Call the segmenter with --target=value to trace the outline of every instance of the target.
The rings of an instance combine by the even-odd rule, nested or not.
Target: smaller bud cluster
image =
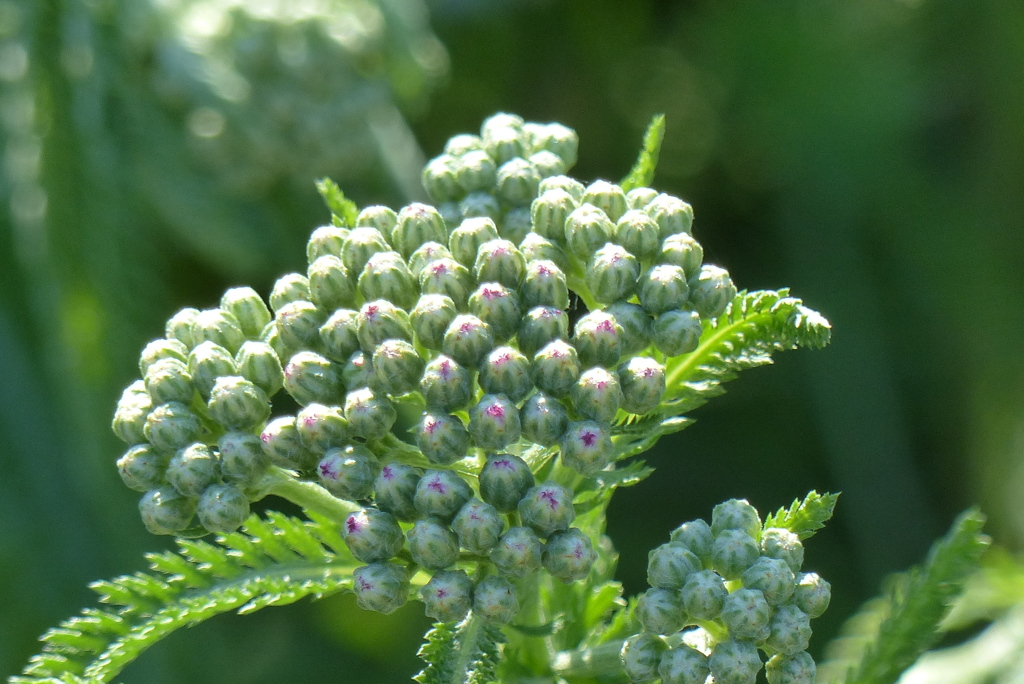
[[[825,612],[830,600],[830,585],[816,574],[801,572],[804,548],[796,534],[781,528],[763,528],[758,512],[745,500],[731,500],[715,506],[710,527],[703,519],[684,523],[672,533],[670,542],[650,551],[648,570],[649,589],[640,596],[635,614],[644,631],[627,641],[622,652],[623,669],[633,682],[651,682],[659,678],[665,684],[702,684],[710,674],[718,684],[753,684],[763,666],[770,684],[813,684],[816,671],[814,661],[806,651],[811,634],[810,621]],[[670,648],[666,639],[694,626],[705,633],[711,646],[703,651],[693,647],[691,638]],[[710,622],[717,627],[713,630],[704,629]],[[711,638],[712,633],[726,635],[718,639]],[[760,652],[768,658],[764,665]]]

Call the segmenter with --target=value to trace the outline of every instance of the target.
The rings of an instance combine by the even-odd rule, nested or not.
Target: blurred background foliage
[[[704,1],[632,0],[6,0],[0,4],[0,431],[0,675],[19,671],[42,631],[92,601],[87,581],[143,568],[141,553],[170,543],[145,533],[112,464],[122,449],[107,427],[119,390],[135,376],[138,351],[180,306],[210,306],[227,286],[249,283],[265,294],[276,276],[301,266],[305,235],[326,217],[311,180],[329,174],[361,205],[419,200],[418,169],[454,133],[473,130],[498,109],[574,126],[582,138],[577,177],[618,179],[629,169],[650,115],[666,112],[668,128],[656,185],[693,203],[708,260],[729,268],[739,285],[753,289],[788,286],[834,322],[834,342],[826,351],[783,355],[776,366],[747,373],[722,398],[695,412],[698,423],[648,454],[661,475],[617,496],[608,530],[622,553],[619,575],[631,593],[643,587],[646,553],[682,520],[708,515],[714,502],[740,495],[767,512],[812,489],[843,491],[836,520],[808,546],[808,565],[833,581],[834,600],[815,637],[818,650],[885,575],[916,562],[958,509],[979,501],[1005,554],[992,562],[950,629],[1002,618],[930,670],[948,676],[954,662],[986,665],[961,681],[1013,681],[1021,672],[1023,574],[1015,557],[1024,545],[1024,93],[1024,4],[1012,0]],[[357,611],[345,597],[267,611],[245,619],[223,617],[170,638],[125,672],[126,682],[408,681],[425,619],[415,606],[388,617]],[[921,666],[914,681],[948,681]]]

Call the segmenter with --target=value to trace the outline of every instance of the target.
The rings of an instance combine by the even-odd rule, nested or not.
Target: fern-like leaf
[[[466,684],[491,684],[498,681],[497,670],[501,655],[501,646],[506,640],[500,628],[496,624],[484,623],[477,638],[475,650],[475,656],[469,669]]]
[[[960,515],[946,535],[934,544],[923,566],[890,578],[883,596],[868,602],[860,612],[850,619],[839,637],[827,649],[827,661],[820,664],[818,681],[851,684],[893,684],[915,660],[938,640],[941,623],[953,601],[962,591],[969,577],[977,570],[982,555],[989,544],[989,539],[981,533],[984,517],[977,510],[971,509]]]
[[[425,634],[425,640],[417,654],[420,659],[426,663],[426,667],[412,679],[421,684],[441,684],[454,681],[458,645],[457,641],[458,631],[455,622],[437,623]]]
[[[314,515],[314,522],[305,522],[271,511],[268,521],[253,515],[241,531],[218,538],[217,543],[195,540],[178,540],[180,553],[148,554],[152,572],[124,576],[91,585],[108,609],[89,609],[43,635],[44,651],[31,659],[22,676],[10,677],[9,684],[60,682],[67,684],[96,684],[109,681],[142,652],[176,630],[231,610],[246,614],[267,606],[288,604],[308,596],[320,598],[351,587],[351,572],[358,564],[337,537],[334,523]]]
[[[802,541],[816,534],[832,516],[839,494],[827,493],[820,495],[813,490],[802,500],[796,499],[789,509],[781,508],[774,514],[767,517],[764,524],[765,529],[770,528],[784,528],[798,535]]]
[[[315,186],[332,214],[333,223],[338,226],[345,227],[354,227],[359,210],[357,204],[346,197],[335,181],[327,177],[317,180]]]
[[[646,130],[643,141],[643,146],[633,167],[621,183],[621,187],[626,192],[638,187],[644,187],[652,185],[665,131],[665,114],[659,114],[652,118],[651,122]]]
[[[421,684],[489,684],[497,681],[496,671],[501,655],[501,646],[506,640],[500,628],[471,614],[456,626],[452,623],[437,623],[428,633],[418,655],[427,665],[414,679]]]

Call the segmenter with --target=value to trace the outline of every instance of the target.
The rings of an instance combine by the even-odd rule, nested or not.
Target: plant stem
[[[306,510],[312,511],[328,517],[342,524],[349,514],[360,509],[359,505],[336,498],[320,485],[312,482],[300,481],[286,471],[275,467],[268,476],[271,480],[268,487],[268,493],[277,495],[292,502]]]
[[[609,681],[617,674],[624,681],[620,654],[624,641],[616,640],[592,648],[573,651],[564,651],[555,655],[552,661],[552,671],[559,676],[565,678],[600,678],[604,681]]]

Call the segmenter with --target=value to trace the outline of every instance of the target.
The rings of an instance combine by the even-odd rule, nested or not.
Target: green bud
[[[276,322],[272,321],[262,332],[259,340],[269,345],[277,356],[279,360],[288,358],[297,350],[290,348],[282,342]]]
[[[379,562],[358,568],[353,571],[353,589],[358,607],[389,615],[407,602],[410,585],[405,567],[391,562]]]
[[[649,585],[656,588],[671,589],[682,589],[689,575],[700,570],[702,566],[700,559],[680,543],[671,542],[657,547],[649,552],[647,577]]]
[[[601,367],[594,367],[582,374],[572,389],[570,395],[577,413],[586,418],[600,422],[610,422],[618,410],[621,403],[621,393],[616,376]]]
[[[630,209],[637,210],[643,209],[658,196],[658,191],[648,187],[639,187],[629,191],[626,195],[627,203]]]
[[[444,148],[444,153],[457,157],[463,156],[469,152],[476,150],[484,150],[484,145],[483,141],[479,136],[468,134],[458,134],[449,139]]]
[[[638,284],[638,295],[641,305],[646,312],[653,315],[683,307],[687,301],[689,292],[685,274],[682,268],[668,263],[654,266],[642,275]]]
[[[807,652],[803,651],[790,656],[779,654],[772,657],[765,666],[768,684],[813,684],[816,680],[816,666],[813,659]]]
[[[569,251],[582,261],[588,261],[595,252],[611,240],[615,226],[605,213],[600,209],[589,204],[583,204],[569,215],[566,220],[564,229],[565,239]]]
[[[652,319],[645,313],[641,307],[633,303],[620,301],[612,304],[603,309],[605,313],[613,318],[622,329],[622,335],[620,339],[620,350],[623,356],[632,356],[646,349],[651,343],[653,324]]]
[[[517,331],[521,316],[518,298],[514,292],[497,283],[489,282],[481,285],[468,300],[470,312],[485,322],[489,327],[492,334],[496,341],[505,341],[512,337]]]
[[[284,388],[299,404],[304,405],[315,403],[333,404],[340,397],[342,389],[339,374],[339,368],[327,358],[310,351],[304,351],[296,354],[289,359],[284,371]]]
[[[662,244],[659,259],[660,263],[673,264],[682,268],[688,279],[698,276],[703,259],[703,248],[693,237],[685,233],[669,236]]]
[[[529,360],[517,350],[511,347],[499,347],[491,352],[481,364],[478,381],[482,390],[488,394],[503,394],[513,402],[521,401],[533,388],[530,364]]]
[[[464,220],[474,218],[486,218],[496,221],[500,218],[501,212],[501,208],[497,200],[490,194],[486,192],[474,192],[467,195],[459,204],[459,209]]]
[[[467,455],[471,437],[462,422],[457,416],[447,414],[427,412],[414,429],[417,445],[430,462],[437,465],[450,465],[462,459]]]
[[[344,240],[350,231],[348,229],[332,225],[325,225],[317,228],[313,231],[307,243],[307,262],[312,265],[319,257],[330,255],[340,257]]]
[[[194,308],[184,308],[179,311],[167,321],[165,329],[166,336],[169,340],[173,339],[181,343],[189,350],[196,345],[197,341],[194,337],[192,331],[192,326],[199,314],[198,310]]]
[[[502,624],[510,622],[519,611],[519,606],[514,585],[503,577],[492,575],[482,580],[474,589],[473,610],[475,614],[489,621]]]
[[[457,570],[436,572],[431,579],[421,590],[421,595],[425,608],[424,613],[438,622],[454,622],[462,620],[468,613],[472,606],[473,584],[465,571]]]
[[[527,527],[512,527],[503,534],[491,552],[489,558],[501,573],[518,578],[524,577],[541,567],[543,549],[543,545],[533,530]]]
[[[342,382],[347,392],[366,387],[377,390],[381,389],[377,380],[377,376],[373,368],[372,357],[361,351],[357,351],[351,355],[342,370]]]
[[[439,259],[446,258],[453,258],[449,249],[445,246],[439,243],[430,241],[423,244],[410,256],[408,263],[408,267],[414,279],[418,281],[420,274],[425,266]]]
[[[715,318],[723,314],[728,306],[736,296],[737,290],[726,270],[712,265],[704,265],[695,279],[690,281],[690,300],[696,311],[706,318]]]
[[[635,611],[636,617],[646,631],[660,635],[672,635],[681,630],[686,624],[686,618],[676,591],[652,588],[639,595]]]
[[[716,684],[754,684],[758,673],[762,666],[755,644],[750,641],[733,638],[716,644],[709,659],[710,672]]]
[[[479,475],[479,483],[481,498],[492,505],[498,510],[505,513],[515,510],[520,501],[535,484],[535,479],[527,464],[519,457],[509,454],[497,454],[489,456]]]
[[[457,535],[460,546],[477,555],[486,556],[497,543],[501,534],[504,525],[500,514],[493,505],[472,498],[460,510],[452,522],[452,529]]]
[[[422,184],[428,195],[435,204],[448,201],[460,199],[463,193],[457,181],[460,164],[456,158],[450,155],[445,154],[434,158],[427,163],[421,174]]]
[[[176,359],[187,363],[188,355],[188,348],[176,339],[160,339],[149,342],[141,353],[139,364],[140,374],[144,377],[149,367],[159,361],[166,359]]]
[[[367,263],[373,255],[392,250],[385,236],[390,235],[375,227],[363,226],[353,229],[346,238],[343,244],[341,259],[348,274],[355,276],[362,273]]]
[[[263,329],[271,321],[271,313],[262,299],[255,290],[249,287],[229,288],[222,297],[220,304],[221,308],[235,317],[245,337],[250,338],[257,338]]]
[[[379,345],[374,352],[372,358],[374,373],[378,383],[385,392],[395,396],[404,394],[416,389],[421,378],[424,368],[424,362],[412,345],[404,340],[393,339],[386,340]]]
[[[518,410],[513,402],[503,394],[487,394],[475,405],[469,409],[469,431],[474,443],[479,447],[490,450],[500,449],[519,440],[521,432]]]
[[[731,499],[715,506],[712,515],[711,530],[713,535],[717,536],[725,530],[730,529],[740,530],[755,538],[759,536],[761,528],[761,521],[757,511],[747,500]]]
[[[191,497],[198,497],[207,487],[220,479],[220,469],[217,455],[206,445],[201,443],[195,443],[179,450],[171,459],[167,468],[166,475],[167,481],[184,496]]]
[[[704,684],[710,672],[707,656],[683,643],[663,653],[658,668],[658,672],[662,680],[662,684]]]
[[[536,233],[557,243],[564,241],[566,236],[566,222],[568,218],[578,207],[578,201],[566,190],[558,188],[552,188],[541,193],[531,204],[531,214],[533,226]],[[553,179],[546,179],[542,185],[546,183]]]
[[[762,592],[754,589],[744,588],[731,593],[725,599],[720,617],[728,629],[731,637],[735,639],[750,639],[756,641],[764,640],[768,635],[768,625],[772,612]]]
[[[506,203],[513,206],[529,205],[536,196],[541,177],[540,173],[530,162],[525,159],[517,157],[509,160],[500,166],[497,171],[497,194]]]
[[[469,371],[448,356],[440,355],[426,365],[420,384],[420,391],[426,403],[427,407],[439,409],[446,412],[462,409],[469,403],[472,395],[472,377]]]
[[[445,470],[428,470],[417,484],[414,500],[415,509],[425,516],[433,516],[445,521],[450,521],[472,496],[472,492],[468,484],[464,481],[454,472]]]
[[[591,421],[571,422],[561,439],[561,458],[563,465],[587,476],[593,475],[607,467],[611,461],[614,453],[609,431],[601,424]]]
[[[546,124],[542,140],[543,148],[559,156],[564,162],[567,169],[575,165],[577,160],[578,144],[578,136],[574,130],[558,123]]]
[[[536,168],[541,178],[559,175],[565,173],[568,169],[564,160],[556,154],[547,150],[541,150],[532,154],[528,157],[528,161]]]
[[[712,547],[711,562],[713,568],[726,579],[730,580],[739,578],[745,570],[753,564],[759,556],[759,552],[756,541],[745,531],[734,529],[727,529],[716,536]]]
[[[244,492],[234,484],[213,484],[205,489],[199,499],[197,512],[200,522],[208,531],[220,534],[228,534],[238,529],[245,521],[249,517],[250,511],[249,501]]]
[[[797,577],[797,584],[794,594],[794,603],[812,618],[820,617],[828,607],[831,599],[831,585],[816,573],[800,573]]]
[[[359,311],[357,335],[363,351],[371,354],[378,344],[388,339],[401,339],[412,342],[413,336],[407,313],[386,300],[377,300],[365,303]]]
[[[264,423],[270,415],[270,402],[265,392],[253,383],[239,376],[225,376],[218,379],[213,387],[208,405],[211,418],[229,430],[250,430]]]
[[[525,273],[526,265],[525,259],[512,242],[500,238],[483,244],[478,252],[474,267],[474,271],[478,282],[496,282],[514,290],[517,289]]]
[[[455,564],[459,555],[459,544],[455,533],[439,520],[431,518],[427,518],[416,522],[408,534],[410,553],[415,563],[429,570],[442,570]]]
[[[518,504],[518,512],[523,523],[534,529],[541,538],[548,538],[555,532],[567,530],[576,516],[572,502],[572,493],[562,486],[549,482],[529,488]]]
[[[409,258],[414,251],[423,244],[430,241],[447,244],[447,232],[443,218],[434,207],[424,204],[414,203],[405,207],[399,212],[397,224],[392,234],[392,242],[395,248],[405,258]]]
[[[383,466],[374,483],[374,490],[375,502],[379,509],[390,513],[399,520],[408,522],[416,518],[418,514],[414,504],[414,498],[417,485],[424,472],[418,468],[398,463],[390,463]]]
[[[765,645],[772,651],[790,656],[805,650],[808,646],[812,632],[810,624],[810,617],[793,604],[778,605],[773,614],[770,623],[770,632]]]
[[[689,204],[678,198],[665,194],[660,194],[643,208],[647,213],[659,225],[659,234],[662,241],[670,236],[681,233],[691,234],[693,218],[693,210]]]
[[[419,276],[419,289],[425,294],[444,295],[450,297],[459,309],[465,308],[468,299],[474,285],[473,277],[467,268],[451,258],[442,258],[432,262],[424,267]]]
[[[309,281],[306,276],[296,273],[291,273],[283,276],[276,281],[269,298],[271,308],[275,313],[286,305],[296,301],[310,301]]]
[[[658,668],[662,655],[668,647],[661,638],[645,631],[626,640],[624,644],[620,655],[624,671],[631,682],[639,684],[648,684],[658,678],[659,674]],[[697,682],[694,684],[703,684],[703,682]]]
[[[636,258],[621,246],[608,242],[592,256],[585,273],[585,280],[588,287],[599,302],[608,303],[629,297],[637,285],[637,279],[640,274],[640,268]]]
[[[621,327],[613,317],[602,311],[592,311],[578,320],[574,328],[573,344],[577,351],[581,364],[585,367],[596,366],[613,367],[617,364],[621,354],[621,347],[620,340],[623,334]]]
[[[360,211],[356,220],[356,228],[365,227],[376,229],[382,237],[389,238],[392,234],[394,229],[398,222],[398,216],[391,208],[384,206],[377,205],[367,207]]]
[[[677,310],[664,312],[656,318],[653,327],[653,343],[658,350],[667,356],[672,357],[690,353],[697,349],[703,331],[700,317],[696,311]]]
[[[466,152],[459,157],[455,173],[455,179],[459,187],[465,193],[471,193],[490,190],[495,186],[497,175],[497,166],[492,158],[482,149],[474,149]]]
[[[344,413],[348,420],[351,433],[356,436],[365,439],[381,436],[389,432],[397,417],[395,408],[385,395],[375,393],[371,388],[362,388],[350,392],[346,395]]]
[[[346,362],[351,355],[360,348],[358,334],[359,315],[357,311],[346,309],[337,309],[319,331],[320,339],[325,355],[337,362]]]
[[[555,445],[564,433],[568,424],[567,413],[563,405],[552,397],[542,392],[535,392],[523,405],[520,410],[520,420],[522,428],[522,436],[528,441],[545,446]]]
[[[463,314],[456,317],[446,331],[442,344],[442,350],[445,355],[449,356],[464,366],[471,368],[476,368],[487,353],[493,349],[494,341],[489,326],[476,316]]]
[[[349,445],[344,447],[328,449],[317,465],[317,472],[321,484],[334,495],[340,498],[353,501],[368,499],[371,495],[379,467],[376,457],[366,447],[359,445]]]
[[[341,528],[341,535],[352,554],[361,561],[369,563],[389,560],[401,550],[404,543],[404,535],[396,519],[390,514],[370,506],[348,514]]]
[[[618,221],[628,209],[626,197],[620,186],[599,179],[586,188],[581,203],[588,203],[600,209],[614,222]]]
[[[145,374],[145,382],[146,390],[155,404],[161,404],[174,401],[186,404],[191,402],[195,390],[186,364],[180,360],[173,358],[167,358],[156,362],[149,367]]]
[[[480,246],[499,237],[496,225],[492,219],[487,217],[465,218],[460,225],[449,236],[448,245],[454,259],[468,268],[474,265]]]
[[[530,262],[541,261],[550,261],[564,271],[568,266],[568,257],[563,249],[549,239],[542,236],[535,232],[529,232],[518,245],[529,267]]]
[[[561,190],[567,192],[577,204],[581,201],[585,190],[585,186],[577,180],[567,176],[566,175],[548,177],[542,180],[538,190],[541,195],[552,190]]]
[[[358,280],[359,290],[368,301],[379,300],[388,300],[402,308],[412,307],[417,295],[416,282],[401,255],[392,251],[375,253],[367,262]]]
[[[265,427],[260,436],[264,451],[272,463],[283,468],[292,469],[302,471],[312,469],[316,462],[316,455],[309,451],[302,443],[296,425],[296,417],[286,416],[274,419]]]
[[[630,413],[639,414],[644,414],[652,411],[659,406],[666,389],[666,379],[664,367],[653,359],[645,357],[634,357],[619,367],[618,376],[622,394],[622,408]]]
[[[717,618],[722,610],[724,602],[728,595],[724,581],[721,576],[711,570],[699,570],[688,575],[680,592],[680,596],[684,610],[695,619],[702,620],[712,620]]]
[[[168,485],[150,490],[139,501],[139,511],[145,528],[152,534],[172,534],[188,528],[196,511],[197,499],[184,496],[172,487]]]
[[[321,326],[325,323],[326,315],[324,310],[318,308],[311,302],[299,300],[285,305],[276,311],[275,323],[281,343],[288,349],[311,349],[316,347],[320,340],[319,331]]]
[[[520,157],[525,153],[525,148],[522,134],[519,130],[507,127],[499,128],[495,127],[483,136],[487,152],[498,164],[503,164]]]
[[[525,305],[530,308],[538,306],[547,306],[564,310],[568,308],[569,300],[565,274],[554,262],[546,260],[529,262],[520,290]]]
[[[699,558],[706,562],[710,558],[713,541],[713,537],[710,526],[702,518],[682,524],[673,531],[670,536],[671,541],[681,543]]]
[[[538,350],[545,347],[550,343],[556,340],[564,340],[568,338],[568,315],[561,309],[545,306],[538,306],[531,309],[522,319],[517,336],[517,342],[521,351],[529,356],[534,356]]]
[[[501,238],[511,241],[518,246],[531,231],[532,227],[532,220],[529,206],[517,206],[507,211],[502,218],[499,233]]]
[[[168,450],[177,450],[197,440],[203,430],[200,421],[184,404],[176,402],[169,402],[156,407],[147,416],[144,428],[144,434],[147,440],[159,449]]]
[[[795,583],[795,576],[785,561],[765,557],[761,557],[742,574],[741,579],[745,587],[761,591],[769,605],[776,606],[788,602],[794,593]]]
[[[310,265],[307,272],[311,299],[316,306],[325,311],[332,311],[344,306],[351,306],[355,300],[356,290],[353,274],[349,273],[340,258],[334,255],[326,255],[320,257]]]
[[[245,432],[227,432],[218,441],[221,474],[226,481],[244,488],[254,485],[266,471],[269,465],[269,460],[263,449],[261,440],[253,434]]]
[[[130,448],[117,462],[118,472],[126,486],[135,491],[144,492],[157,487],[163,482],[168,463],[167,457],[148,444],[139,444]]]
[[[563,532],[557,532],[551,535],[544,547],[542,557],[543,567],[553,576],[563,582],[568,583],[586,578],[597,558],[591,540],[577,528],[571,528]]]
[[[439,350],[442,345],[445,333],[451,323],[459,313],[454,302],[449,296],[438,294],[426,294],[421,296],[416,305],[410,313],[409,318],[417,340],[423,347],[433,350]]]
[[[313,403],[303,408],[296,417],[295,424],[302,445],[311,452],[322,454],[332,447],[341,447],[348,441],[348,421],[344,418],[340,407]]]
[[[804,558],[804,551],[803,546],[798,536],[789,530],[781,528],[769,528],[763,531],[760,543],[762,552],[765,556],[782,560],[786,562],[793,573],[798,573],[802,566]]]
[[[283,387],[283,370],[278,356],[271,346],[265,342],[247,341],[240,348],[234,360],[238,374],[259,387],[270,397]]]
[[[543,347],[534,357],[533,365],[534,371],[534,382],[538,388],[555,397],[564,397],[576,383],[580,374],[580,364],[575,347],[562,340],[556,340]]]
[[[644,260],[654,257],[659,251],[661,244],[658,225],[644,211],[632,210],[623,214],[619,219],[614,230],[614,241],[639,258]]]
[[[207,341],[213,342],[229,350],[233,355],[245,340],[245,337],[237,319],[230,313],[219,308],[201,311],[194,321],[192,327],[192,336],[197,344]]]

